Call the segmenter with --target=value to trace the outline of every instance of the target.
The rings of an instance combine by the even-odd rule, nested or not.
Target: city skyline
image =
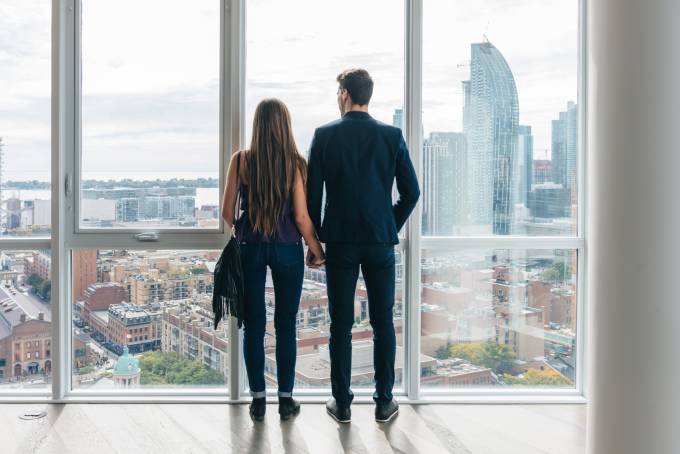
[[[521,115],[514,73],[501,52],[489,40],[470,45],[470,62],[468,78],[462,81],[463,101],[461,130],[436,131],[423,138],[422,163],[423,208],[422,213],[422,231],[424,235],[445,236],[450,235],[489,234],[501,235],[518,234],[544,234],[551,230],[553,234],[564,234],[574,230],[574,220],[571,206],[574,202],[578,137],[578,108],[573,101],[566,101],[567,110],[557,113],[551,122],[551,171],[539,180],[534,178],[534,136],[532,126],[519,124],[518,119]],[[403,109],[395,109],[392,118],[394,126],[403,128]],[[565,218],[572,224],[550,226],[547,221]]]

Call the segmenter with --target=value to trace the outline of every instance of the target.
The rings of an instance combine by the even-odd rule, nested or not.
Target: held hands
[[[325,255],[320,243],[316,242],[316,244],[309,244],[307,254],[306,261],[306,265],[311,268],[320,268],[324,264],[326,260]]]

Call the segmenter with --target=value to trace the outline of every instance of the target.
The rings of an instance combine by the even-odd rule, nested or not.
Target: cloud
[[[163,170],[213,170],[219,154],[218,96],[218,2],[193,5],[188,10],[181,0],[148,0],[142,5],[132,0],[84,5],[83,155],[86,169],[122,171],[139,168]],[[292,113],[296,139],[302,151],[308,147],[314,127],[338,117],[335,76],[343,69],[356,66],[368,68],[376,82],[372,110],[373,116],[391,124],[393,109],[403,107],[404,79],[404,4],[387,0],[348,0],[340,10],[330,1],[296,0],[294,9],[287,1],[249,0],[247,23],[246,135],[248,139],[254,106],[264,97],[277,96],[287,103]],[[576,95],[577,2],[560,0],[477,0],[473,2],[432,1],[425,4],[424,21],[423,119],[425,130],[461,131],[462,102],[461,81],[469,78],[469,67],[459,66],[470,59],[470,43],[480,41],[485,33],[510,63],[517,83],[522,123],[532,125],[537,149],[550,147],[550,122]],[[41,0],[13,0],[0,3],[0,136],[6,140],[6,171],[16,173],[49,168],[50,5]],[[355,11],[360,11],[363,19],[358,21]]]

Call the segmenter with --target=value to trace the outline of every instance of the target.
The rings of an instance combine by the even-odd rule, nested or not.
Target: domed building
[[[114,368],[113,374],[114,386],[118,388],[132,388],[139,387],[140,381],[141,370],[139,366],[139,360],[135,358],[130,354],[127,346],[124,346],[123,353],[119,358]]]

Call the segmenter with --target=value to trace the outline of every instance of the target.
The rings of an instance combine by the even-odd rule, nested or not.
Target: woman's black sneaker
[[[343,423],[347,423],[351,422],[351,411],[349,406],[339,406],[334,398],[332,398],[327,401],[326,406],[327,413],[334,419],[338,422]]]
[[[398,413],[399,407],[396,401],[394,399],[387,403],[377,403],[375,411],[375,417],[376,421],[380,423],[384,423],[388,422],[395,417]]]
[[[260,398],[253,398],[251,403],[249,406],[249,412],[252,419],[259,422],[263,421],[265,416],[266,408],[266,400],[265,396]]]
[[[279,412],[281,420],[287,420],[292,416],[296,416],[300,411],[300,404],[295,400],[291,397],[279,397]]]

